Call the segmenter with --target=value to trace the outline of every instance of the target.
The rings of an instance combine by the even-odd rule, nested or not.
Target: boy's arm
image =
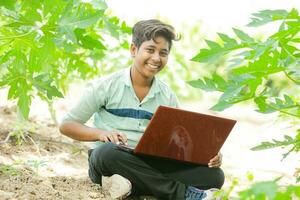
[[[69,121],[67,122],[63,122],[59,127],[60,132],[65,135],[73,139],[81,141],[96,141],[109,142],[118,143],[120,142],[126,145],[127,145],[127,137],[123,133],[116,131],[110,131],[102,130],[95,128],[89,127],[85,125],[78,122],[73,121]]]
[[[95,128],[89,127],[83,124],[102,106],[100,105],[105,105],[105,97],[106,91],[103,82],[103,80],[98,82],[94,84],[93,83],[89,83],[84,94],[75,106],[65,115],[59,128],[60,132],[65,135],[73,139],[81,141],[97,141],[118,143],[121,142],[127,145],[127,140],[126,136],[122,133],[115,131],[110,131],[102,130]]]

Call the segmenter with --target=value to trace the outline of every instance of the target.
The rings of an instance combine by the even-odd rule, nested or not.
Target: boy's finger
[[[217,155],[211,159],[210,162],[214,162],[218,160],[219,160],[219,156]]]
[[[117,143],[119,142],[118,135],[114,134],[113,133],[112,137],[114,141],[112,142]]]
[[[212,167],[217,167],[221,166],[221,161],[222,163],[221,158],[216,158],[218,159],[211,159],[208,165]]]
[[[221,163],[210,163],[207,165],[211,168],[216,168],[221,166]]]
[[[126,135],[122,133],[119,133],[119,137],[124,144],[127,145],[128,140],[127,139]]]
[[[105,142],[109,142],[109,139],[106,137],[104,137],[103,140]]]
[[[110,142],[115,143],[116,143],[115,139],[113,135],[109,135],[108,138]]]

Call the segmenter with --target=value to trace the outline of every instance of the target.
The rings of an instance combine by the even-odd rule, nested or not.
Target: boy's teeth
[[[148,64],[149,67],[155,69],[156,69],[158,68],[159,67],[151,64]]]

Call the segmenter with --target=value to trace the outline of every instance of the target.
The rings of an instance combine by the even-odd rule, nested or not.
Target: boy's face
[[[163,69],[166,64],[168,60],[169,50],[169,44],[167,40],[163,37],[156,37],[155,40],[144,41],[139,48],[133,44],[131,46],[131,54],[134,59],[133,68],[133,70],[135,70],[145,78],[148,79],[152,79],[157,73]]]

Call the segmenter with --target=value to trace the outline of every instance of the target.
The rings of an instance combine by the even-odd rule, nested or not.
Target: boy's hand
[[[128,145],[127,140],[127,139],[126,135],[121,132],[114,130],[112,131],[104,131],[100,134],[99,139],[100,141],[105,142],[110,142],[118,144],[120,144],[120,142],[124,144],[124,145]]]
[[[213,158],[212,158],[208,164],[208,167],[213,168],[217,168],[221,166],[222,162],[222,154],[220,152]]]

